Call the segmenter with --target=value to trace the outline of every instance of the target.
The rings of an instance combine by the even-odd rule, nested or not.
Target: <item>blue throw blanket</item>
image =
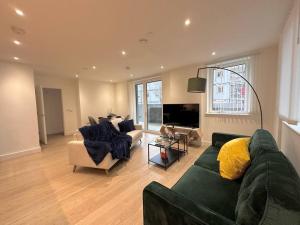
[[[111,122],[107,120],[102,120],[99,124],[90,126],[85,126],[80,128],[79,130],[84,138],[84,144],[90,156],[97,166],[102,161],[107,153],[111,153],[113,159],[128,159],[130,156],[130,148],[132,143],[132,139],[129,135],[122,133],[115,129]]]

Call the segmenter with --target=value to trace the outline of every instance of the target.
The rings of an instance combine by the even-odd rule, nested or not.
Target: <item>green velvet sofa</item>
[[[242,136],[217,133],[212,134],[212,144],[195,162],[171,189],[168,188],[156,182],[153,182],[146,186],[143,192],[143,203],[144,225],[255,225],[300,225],[300,180],[297,173],[287,158],[280,152],[274,139],[268,131],[260,129],[256,131],[252,137],[249,146],[249,150],[251,158],[251,164],[246,171],[243,177],[234,181],[223,179],[219,174],[219,167],[217,157],[219,150],[223,144],[230,140]]]

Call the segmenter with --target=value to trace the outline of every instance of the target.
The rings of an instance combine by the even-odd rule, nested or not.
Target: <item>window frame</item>
[[[249,86],[246,81],[247,99],[247,112],[230,112],[213,110],[212,108],[213,98],[213,77],[214,73],[213,73],[215,69],[208,69],[207,74],[207,85],[208,83],[207,94],[206,115],[214,115],[235,116],[248,116],[252,114],[252,91],[250,86]],[[216,64],[208,65],[208,67],[212,67],[215,66],[225,68],[236,66],[243,64],[245,64],[246,68],[246,75],[248,75],[244,78],[247,79],[252,85],[251,64],[250,62],[251,58],[250,56],[227,61],[224,61]]]

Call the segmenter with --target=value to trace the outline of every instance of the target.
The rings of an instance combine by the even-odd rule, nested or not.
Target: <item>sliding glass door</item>
[[[145,127],[144,124],[144,89],[143,84],[136,84],[135,87],[136,105],[136,123],[142,125],[144,127]]]
[[[162,81],[155,81],[153,82],[148,82],[146,87],[147,91],[147,120],[148,130],[154,131],[158,131],[160,129],[162,122]]]
[[[152,80],[150,81],[146,81],[136,84],[135,88],[136,98],[136,123],[143,125],[145,130],[154,131],[159,131],[160,127],[162,123],[162,80]]]

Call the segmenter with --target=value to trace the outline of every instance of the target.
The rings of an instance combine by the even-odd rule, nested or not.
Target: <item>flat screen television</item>
[[[167,125],[178,126],[195,128],[199,127],[199,104],[163,104],[163,124]]]

